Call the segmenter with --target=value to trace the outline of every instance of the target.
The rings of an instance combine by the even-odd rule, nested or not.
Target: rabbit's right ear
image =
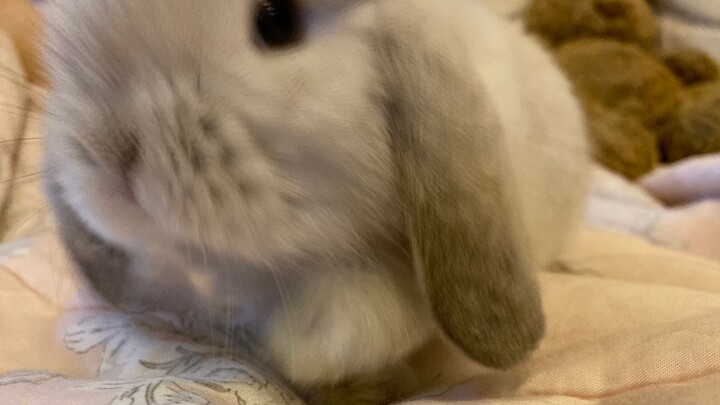
[[[508,150],[494,106],[485,94],[476,66],[469,59],[472,40],[452,23],[463,18],[447,20],[431,11],[441,7],[445,13],[476,11],[464,0],[444,0],[453,5],[421,0],[408,1],[393,0],[380,12],[382,33],[379,37],[380,64],[386,83],[386,115],[406,216],[407,229],[412,241],[417,273],[437,321],[448,337],[472,358],[484,365],[499,368],[510,367],[525,359],[544,334],[544,316],[528,252],[521,237],[519,209],[510,192],[512,188]]]

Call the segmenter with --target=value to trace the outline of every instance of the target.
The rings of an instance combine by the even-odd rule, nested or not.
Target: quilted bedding
[[[720,174],[720,156],[708,156],[661,170],[645,180],[644,189],[598,168],[587,215],[587,225],[564,256],[561,265],[539,275],[548,319],[548,335],[527,366],[508,372],[498,372],[474,366],[440,345],[426,352],[415,365],[429,376],[427,392],[420,393],[410,404],[712,404],[720,397],[720,199],[720,181],[708,182],[708,173]],[[170,313],[148,313],[132,316],[112,311],[97,298],[67,260],[53,233],[37,186],[39,148],[37,118],[32,105],[39,92],[24,84],[17,60],[4,37],[0,34],[0,179],[17,179],[0,183],[0,219],[6,226],[0,253],[0,404],[302,404],[289,389],[240,353],[220,353],[212,348],[212,337],[190,335],[194,320]],[[670,18],[696,28],[701,25],[686,22],[694,14],[680,11]],[[712,13],[713,2],[675,0],[682,5],[704,4]],[[508,2],[497,2],[512,16],[518,10]],[[702,32],[714,32],[707,15],[702,21]],[[691,34],[676,36],[687,42],[693,38]],[[678,204],[670,209],[664,202]]]

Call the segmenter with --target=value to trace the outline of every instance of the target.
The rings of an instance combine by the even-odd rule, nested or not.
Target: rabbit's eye
[[[263,45],[271,48],[282,47],[294,44],[301,39],[302,24],[299,10],[297,0],[259,0],[258,7],[255,18],[255,28],[258,39]]]

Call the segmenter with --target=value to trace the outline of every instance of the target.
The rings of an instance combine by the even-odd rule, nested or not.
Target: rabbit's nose
[[[616,19],[623,18],[627,16],[629,12],[627,2],[619,0],[594,0],[594,8],[599,15],[606,19]]]

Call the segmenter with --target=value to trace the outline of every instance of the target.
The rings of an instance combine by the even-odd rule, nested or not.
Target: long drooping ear
[[[512,202],[509,155],[493,105],[484,93],[476,67],[469,62],[468,42],[454,30],[452,24],[438,24],[436,14],[423,12],[423,5],[434,3],[451,8],[466,2],[453,0],[442,2],[392,0],[385,2],[379,13],[382,33],[379,37],[380,66],[387,85],[386,109],[388,124],[396,161],[418,273],[438,322],[448,337],[472,358],[484,365],[497,368],[511,367],[521,361],[534,349],[544,333],[544,317],[535,279],[532,274],[530,260],[520,235],[517,204]]]

